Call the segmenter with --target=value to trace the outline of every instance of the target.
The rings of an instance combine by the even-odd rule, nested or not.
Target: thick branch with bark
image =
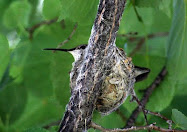
[[[103,81],[109,73],[111,66],[110,62],[106,64],[109,59],[108,58],[112,56],[115,45],[116,34],[119,28],[120,21],[124,8],[125,4],[125,0],[100,0],[97,16],[94,23],[88,45],[83,56],[82,60],[80,61],[78,67],[80,68],[77,72],[79,73],[73,73],[76,71],[72,70],[71,75],[77,76],[72,85],[73,86],[70,100],[66,108],[66,111],[63,118],[62,123],[61,121],[59,132],[70,132],[74,131],[81,132],[88,129],[91,122],[93,112],[95,108],[95,104],[100,93],[101,88]]]

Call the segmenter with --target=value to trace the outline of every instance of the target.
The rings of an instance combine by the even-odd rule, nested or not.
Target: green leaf
[[[158,10],[154,8],[137,8],[137,11],[141,18],[142,18],[143,22],[143,23],[139,21],[136,14],[134,9],[132,5],[130,6],[124,10],[124,15],[123,13],[122,19],[120,23],[120,27],[119,32],[121,34],[132,32],[138,32],[138,35],[143,35],[145,36],[152,33],[157,32],[165,32],[169,30],[170,28],[171,22],[171,18],[166,15],[163,11]],[[163,21],[158,21],[158,20],[162,20]]]
[[[171,17],[172,15],[172,0],[161,0],[159,7],[159,9],[165,13],[168,17]]]
[[[139,21],[137,17],[134,8],[133,10],[133,6],[129,6],[128,10],[125,10],[121,20],[120,25],[119,33],[123,34],[125,33],[134,32],[138,32],[138,35],[147,35],[147,33],[152,29],[150,29],[152,25],[152,24],[154,21],[154,9],[152,8],[138,8],[137,10],[143,21],[143,23]]]
[[[49,132],[57,132],[59,128],[59,126],[51,126],[49,130]]]
[[[150,98],[148,103],[146,104],[146,108],[149,110],[156,111],[154,110],[158,111],[161,111],[168,107],[169,106],[171,102],[174,97],[175,93],[175,88],[173,84],[168,78],[168,76],[166,76],[164,80],[161,83],[154,91]]]
[[[120,115],[115,112],[111,113],[111,114],[106,116],[102,116],[98,113],[94,113],[93,121],[98,124],[104,127],[105,128],[111,128],[109,129],[116,128],[120,128],[124,127],[124,122],[120,116]],[[99,132],[97,129],[96,132]],[[93,131],[91,130],[93,129],[89,130],[89,131]]]
[[[55,53],[53,56],[52,62],[51,65],[51,77],[53,86],[55,90],[55,94],[56,98],[64,108],[68,102],[70,97],[70,78],[69,73],[71,70],[72,64],[71,64],[73,61],[73,56],[72,58],[71,54],[60,52],[62,53]]]
[[[29,51],[30,53],[31,46],[29,41],[23,41],[25,42],[21,42],[15,47],[17,48],[13,49],[12,54],[10,66],[10,73],[9,73],[12,78],[14,78],[14,81],[17,82],[22,82],[23,80],[23,76],[22,72],[24,67],[24,64],[28,61],[27,58]]]
[[[7,127],[15,121],[21,116],[23,111],[25,107],[25,105],[27,101],[27,95],[26,88],[22,86],[24,85],[22,84],[10,83],[12,84],[9,84],[1,90],[0,91],[0,106],[3,106],[1,107],[0,108],[0,117],[5,125]]]
[[[187,105],[183,105],[186,104],[187,95],[175,95],[174,99],[173,99],[171,104],[170,107],[169,111],[171,111],[173,108],[181,110],[179,111],[181,112],[186,115],[187,115]],[[185,92],[187,91],[183,91],[181,92]],[[170,114],[169,116],[171,116]]]
[[[183,129],[183,130],[187,130],[187,117],[182,113],[176,109],[172,109],[172,118],[175,123],[176,123],[177,127],[179,127]]]
[[[31,27],[36,24],[41,22],[43,19],[42,12],[41,8],[42,9],[41,5],[42,6],[39,0],[28,0],[31,6],[32,6],[30,15],[29,19],[30,17],[29,21],[29,25],[26,27]]]
[[[24,132],[49,132],[49,131],[43,128],[37,127],[33,128],[30,128],[25,130]]]
[[[158,10],[154,10],[153,14],[154,18],[153,16],[153,22],[151,26],[151,30],[150,28],[151,32],[157,33],[155,32],[168,32],[170,30],[171,26],[171,16],[169,17],[164,11]],[[157,21],[160,20],[162,21]]]
[[[141,7],[154,7],[154,8],[159,6],[159,5],[161,1],[162,0],[135,0],[133,1],[136,6]]]
[[[43,44],[47,44],[52,43],[50,39],[44,38],[43,39],[41,35],[40,37],[40,41],[37,37],[36,41],[31,42],[33,43],[28,43],[31,45],[30,52],[29,52],[27,57],[26,58],[26,62],[23,68],[23,79],[25,87],[26,87],[36,96],[41,97],[39,98],[47,97],[51,96],[53,93],[53,89],[50,78],[49,68],[50,60],[50,56],[46,56],[46,52],[43,52],[41,47],[40,49],[41,43]],[[32,83],[35,82],[37,83]]]
[[[43,15],[44,15],[46,19],[52,19],[59,16],[60,14],[61,8],[61,4],[59,0],[44,0],[43,11]],[[51,9],[53,10],[50,10]]]
[[[16,131],[21,131],[27,128],[36,127],[42,127],[47,125],[53,122],[55,122],[61,119],[63,112],[64,108],[61,107],[55,99],[54,97],[46,98],[40,99],[42,98],[38,98],[29,94],[28,98],[28,102],[26,106],[25,110],[22,115],[20,119],[15,122],[12,126],[12,130],[13,129]]]
[[[180,80],[185,82],[187,77],[187,69],[186,71],[187,61],[184,60],[187,58],[187,44],[186,46],[187,40],[187,16],[187,5],[186,1],[182,0],[174,0],[174,12],[171,30],[170,29],[169,39],[167,45],[167,57],[168,55],[167,65],[169,72],[171,76],[172,81],[176,82]]]
[[[0,15],[0,19],[1,18],[4,12],[4,9],[9,5],[12,0],[7,0],[5,1],[1,0],[0,3],[0,10],[2,11]]]
[[[4,25],[8,28],[14,28],[22,26],[20,27],[26,27],[28,25],[30,12],[31,12],[31,8],[30,4],[26,1],[16,1],[12,2],[8,9],[5,12],[3,19]]]
[[[0,34],[0,82],[5,71],[8,64],[10,55],[9,50],[9,46],[8,41],[5,36],[4,36]]]
[[[176,87],[176,91],[175,95],[184,96],[186,96],[187,94],[187,82],[185,81],[183,81],[187,79],[186,77],[184,80],[179,80],[175,86]]]
[[[92,1],[84,0],[78,0],[80,1],[74,0],[62,0],[62,9],[59,20],[65,19],[66,18],[71,20],[75,22],[78,22],[80,24],[92,25],[94,21],[95,16],[97,11],[98,0],[90,0]]]

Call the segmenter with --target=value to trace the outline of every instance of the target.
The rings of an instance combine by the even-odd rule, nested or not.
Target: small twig
[[[166,75],[167,73],[166,67],[164,66],[159,74],[150,86],[146,89],[144,94],[140,102],[143,107],[145,107],[145,106],[148,101],[148,100],[155,88],[157,88],[157,87],[162,81]],[[128,128],[132,126],[133,126],[134,123],[137,117],[141,110],[140,107],[137,107],[132,113],[129,119],[128,119],[125,127],[127,128],[128,126]]]
[[[138,104],[138,106],[142,111],[143,112],[146,123],[148,126],[148,122],[147,118],[144,107],[137,97],[135,96],[131,96],[133,97],[133,101],[134,99]]]
[[[176,130],[174,129],[170,130],[172,129],[167,129],[159,127],[154,124],[152,124],[144,126],[137,126],[139,127],[133,126],[130,128],[118,129],[120,128],[111,129],[107,129],[93,122],[91,122],[90,127],[92,127],[94,129],[101,130],[99,131],[106,132],[126,132],[130,131],[145,130],[154,130],[164,132],[187,132],[186,130]]]
[[[35,25],[30,28],[26,28],[26,31],[30,32],[29,33],[29,39],[32,40],[33,38],[33,34],[37,28],[41,27],[43,25],[49,25],[56,22],[58,19],[59,18],[55,18],[50,20],[44,21],[43,21]]]
[[[57,49],[60,48],[71,39],[75,32],[77,28],[77,24],[78,26],[77,22],[74,26],[73,30],[66,40],[65,40],[58,45],[57,48]]]
[[[134,37],[130,36],[127,34],[120,34],[117,36],[122,37],[126,37],[128,41],[133,42],[138,41],[136,46],[134,50],[133,48],[133,50],[129,55],[129,56],[133,56],[136,52],[140,50],[144,43],[145,43],[146,39],[152,39],[158,37],[163,37],[168,36],[169,33],[167,32],[158,32],[160,33],[149,34],[149,35],[145,37],[146,36],[140,37]]]
[[[77,22],[74,26],[73,30],[66,40],[65,40],[59,44],[56,48],[57,49],[61,48],[61,47],[71,39],[75,32],[77,28],[77,24],[78,26]],[[54,49],[53,54],[55,51]]]
[[[134,54],[135,56],[135,53],[139,50],[140,50],[143,45],[145,41],[145,38],[141,38],[137,44],[135,48],[136,49],[132,49],[134,50],[128,55],[132,57]]]
[[[155,116],[159,117],[164,120],[167,121],[165,122],[169,124],[169,127],[167,128],[172,129],[172,123],[175,123],[173,121],[164,116],[157,112],[153,112],[148,110],[145,110],[146,114],[154,115]]]
[[[133,36],[139,34],[137,32],[131,33],[131,32],[127,34],[118,34],[119,37],[126,37],[128,41],[132,42],[137,41],[139,41],[143,38],[145,38],[145,36],[140,37],[140,36],[135,37]],[[169,33],[167,32],[160,32],[156,33],[148,34],[146,37],[149,39],[151,39],[159,37],[163,37],[168,36]]]
[[[132,49],[134,50],[128,55],[131,56],[135,55],[136,52],[140,50],[144,43],[145,43],[146,39],[152,39],[158,37],[164,37],[168,35],[168,32],[160,32],[162,33],[150,34],[146,37],[139,38],[139,40],[135,48],[136,49]],[[129,40],[135,40],[137,39],[132,39],[132,38]]]

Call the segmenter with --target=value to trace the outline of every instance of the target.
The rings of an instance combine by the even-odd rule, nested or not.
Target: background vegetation
[[[46,51],[42,51],[43,48],[54,48],[61,42],[67,39],[70,34],[73,34],[69,41],[64,44],[62,48],[71,48],[81,44],[86,44],[89,38],[92,26],[97,10],[98,0],[18,0],[0,0],[0,132],[18,132],[22,131],[31,132],[31,131],[38,132],[55,131],[56,127],[50,127],[48,130],[43,128],[54,122],[59,121],[63,115],[65,107],[69,100],[70,95],[69,80],[69,72],[72,66],[73,58],[70,54],[59,52],[54,53]],[[151,96],[146,106],[147,109],[161,113],[169,118],[174,120],[176,124],[172,128],[187,129],[187,118],[183,115],[187,115],[187,26],[187,0],[128,0],[121,23],[116,43],[118,47],[124,48],[128,55],[132,56],[135,65],[151,68],[151,72],[148,78],[142,82],[136,83],[135,87],[138,97],[141,98],[143,93],[142,90],[146,89],[153,81],[157,76],[164,65],[168,70],[168,74],[162,82],[156,89]],[[124,126],[126,121],[137,105],[136,103],[130,103],[129,99],[120,107],[123,117],[122,119],[119,113],[114,112],[108,116],[101,116],[96,111],[93,118],[95,122],[107,128],[120,128]],[[166,123],[160,119],[149,115],[149,122],[156,122],[163,127],[167,127]],[[140,113],[136,121],[136,125],[144,125],[144,119]],[[97,131],[92,129],[89,131]]]

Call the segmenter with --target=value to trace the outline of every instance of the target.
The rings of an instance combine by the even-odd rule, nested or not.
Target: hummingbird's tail
[[[135,67],[135,74],[136,82],[141,81],[147,78],[148,74],[150,73],[150,69],[142,67],[136,66]]]

